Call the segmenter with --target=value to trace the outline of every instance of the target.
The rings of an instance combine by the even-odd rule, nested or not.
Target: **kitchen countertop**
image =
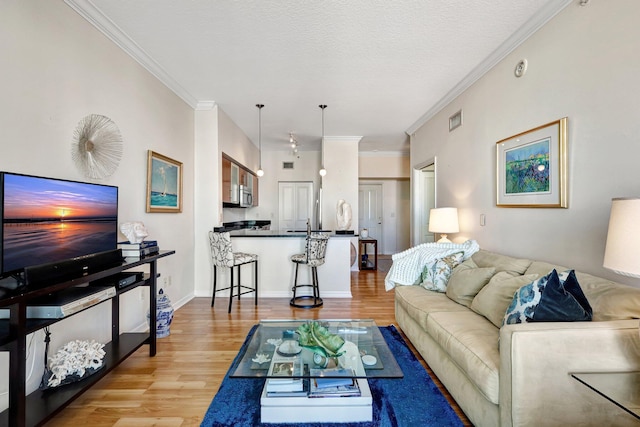
[[[306,237],[306,231],[270,230],[241,229],[243,230],[236,230],[230,231],[230,237],[266,237],[287,238],[296,237],[294,238]],[[329,234],[330,237],[346,237],[350,238],[359,236],[356,234],[337,234],[331,230],[321,230],[321,232]],[[312,230],[312,232],[318,232],[318,230]]]

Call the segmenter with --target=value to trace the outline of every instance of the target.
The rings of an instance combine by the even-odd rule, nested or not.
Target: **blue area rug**
[[[373,399],[373,421],[356,423],[295,423],[277,424],[260,422],[260,396],[266,379],[229,379],[229,375],[257,327],[257,324],[250,331],[238,355],[234,360],[206,413],[201,426],[206,427],[214,426],[221,427],[286,427],[299,426],[303,427],[330,426],[342,427],[349,426],[355,427],[454,426],[463,426],[461,421],[425,370],[407,346],[399,332],[394,326],[380,327],[381,332],[404,374],[404,379],[370,379],[369,383]]]

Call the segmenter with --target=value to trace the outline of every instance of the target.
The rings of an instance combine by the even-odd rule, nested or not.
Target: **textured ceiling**
[[[288,132],[294,132],[303,149],[317,149],[321,134],[321,104],[328,104],[325,114],[325,136],[362,136],[360,151],[408,151],[407,130],[417,126],[465,85],[470,83],[536,29],[571,1],[567,0],[352,0],[302,1],[280,0],[186,0],[65,0],[75,9],[144,65],[195,109],[214,101],[257,145],[258,137],[258,113],[255,103],[262,103],[262,143],[264,149],[287,149]]]

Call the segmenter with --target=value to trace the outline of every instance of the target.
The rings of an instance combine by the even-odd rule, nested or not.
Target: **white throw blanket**
[[[462,244],[450,243],[424,243],[392,256],[393,263],[385,279],[385,287],[387,291],[391,290],[397,285],[414,285],[418,280],[426,264],[440,258],[459,252],[464,252],[463,261],[469,258],[480,249],[478,243],[474,240],[469,240]]]

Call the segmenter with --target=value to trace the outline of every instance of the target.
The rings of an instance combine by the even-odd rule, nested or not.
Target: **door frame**
[[[421,240],[421,227],[419,222],[422,216],[421,210],[424,205],[422,186],[423,181],[421,176],[423,168],[433,165],[434,173],[434,205],[437,206],[437,191],[438,185],[437,162],[437,157],[435,157],[428,159],[413,166],[411,177],[411,198],[412,202],[411,215],[411,246],[416,246]]]
[[[378,253],[384,254],[383,247],[384,249],[385,231],[385,208],[383,200],[384,200],[384,185],[382,182],[376,181],[359,180],[358,185],[358,193],[361,186],[378,186],[380,190],[380,226],[379,224],[380,231],[378,239]],[[360,231],[363,227],[363,225],[359,223]],[[358,198],[358,204],[360,201]]]

